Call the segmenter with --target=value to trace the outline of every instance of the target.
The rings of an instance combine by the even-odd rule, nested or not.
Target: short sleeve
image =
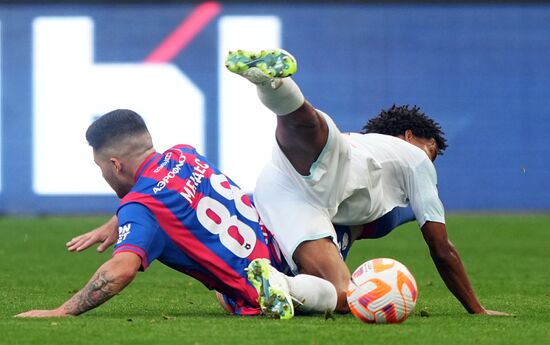
[[[123,252],[133,252],[142,259],[141,270],[145,270],[149,266],[151,262],[161,256],[165,246],[165,237],[163,232],[151,211],[146,207],[138,203],[129,203],[121,207],[118,211],[118,240],[115,245],[113,255]]]
[[[432,162],[426,159],[413,169],[408,180],[408,196],[411,207],[419,225],[421,227],[428,221],[445,223],[444,207],[438,195],[437,184],[437,175]]]

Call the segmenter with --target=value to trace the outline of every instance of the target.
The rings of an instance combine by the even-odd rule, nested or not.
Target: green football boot
[[[294,315],[294,308],[291,296],[288,291],[288,285],[282,274],[274,269],[269,263],[268,259],[255,259],[248,265],[247,272],[248,279],[258,292],[259,297],[258,301],[260,305],[263,314],[269,317],[283,319],[291,319]]]
[[[297,63],[294,57],[287,52],[281,49],[272,49],[268,50],[263,50],[259,52],[254,52],[239,50],[229,52],[225,60],[225,65],[228,70],[232,72],[243,76],[256,84],[269,80],[288,77],[294,74],[297,69]]]

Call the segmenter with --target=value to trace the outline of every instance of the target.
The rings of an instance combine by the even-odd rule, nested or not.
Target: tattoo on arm
[[[84,288],[77,293],[62,306],[68,314],[75,315],[81,314],[102,304],[120,291],[120,284],[117,284],[107,271],[98,271],[92,278]]]

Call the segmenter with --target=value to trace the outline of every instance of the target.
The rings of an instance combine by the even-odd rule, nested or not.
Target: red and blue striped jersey
[[[273,244],[272,237],[261,223],[257,211],[247,195],[232,181],[222,173],[192,147],[187,145],[177,145],[163,153],[152,153],[140,166],[135,177],[135,184],[129,193],[122,199],[117,212],[119,224],[119,237],[113,253],[132,252],[142,257],[142,271],[154,260],[158,260],[170,267],[198,279],[208,288],[217,290],[224,295],[236,314],[258,314],[257,292],[247,280],[244,270],[254,258],[268,258],[280,270],[280,255]]]

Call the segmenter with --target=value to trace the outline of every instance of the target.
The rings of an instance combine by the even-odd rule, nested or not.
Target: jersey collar
[[[136,183],[138,179],[143,173],[146,168],[157,158],[161,155],[157,152],[153,152],[142,161],[135,174],[134,179],[134,183]]]

